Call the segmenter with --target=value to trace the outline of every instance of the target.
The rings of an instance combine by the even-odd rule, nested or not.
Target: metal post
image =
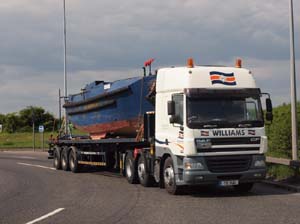
[[[44,132],[42,132],[41,135],[41,142],[42,144],[41,143],[42,151],[44,151]]]
[[[61,89],[59,89],[59,131],[61,128],[61,122],[62,124],[61,115]]]
[[[63,15],[64,21],[63,20],[64,28],[64,93],[65,103],[68,95],[67,90],[67,47],[66,24],[66,7],[65,0],[63,0],[63,9],[64,17]],[[68,123],[68,118],[66,110],[65,111],[65,132],[66,136],[68,133],[68,129],[67,127]]]
[[[33,151],[35,151],[35,124],[33,120]]]
[[[293,0],[290,0],[290,63],[291,75],[290,73],[291,79],[291,113],[292,133],[292,160],[298,160],[298,139],[297,120],[297,105],[296,86],[295,57],[294,36],[294,29],[293,8]]]
[[[33,151],[35,151],[35,116],[33,107],[31,107],[31,112],[32,120],[32,124],[33,138]]]

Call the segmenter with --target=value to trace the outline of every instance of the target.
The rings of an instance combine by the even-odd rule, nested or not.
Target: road
[[[163,189],[155,188],[144,188],[139,185],[131,185],[127,183],[126,179],[110,173],[97,171],[74,174],[70,172],[52,170],[52,160],[47,160],[47,153],[19,152],[0,152],[0,224],[9,223],[13,224],[24,223],[127,223],[201,223],[209,224],[214,223],[230,224],[241,223],[245,224],[252,223],[259,224],[300,223],[300,194],[293,193],[263,184],[257,184],[251,192],[245,195],[238,194],[231,189],[213,189],[203,188],[194,189],[191,193],[178,196],[168,195]],[[36,219],[43,217],[41,221]]]

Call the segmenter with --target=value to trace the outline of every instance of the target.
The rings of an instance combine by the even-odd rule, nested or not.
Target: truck
[[[187,186],[203,185],[232,186],[239,192],[249,192],[254,184],[264,179],[266,175],[266,163],[265,154],[268,148],[267,137],[265,133],[265,124],[272,121],[272,102],[268,93],[262,93],[257,86],[251,71],[242,67],[242,60],[238,59],[235,66],[230,67],[222,66],[196,66],[192,58],[188,58],[186,66],[163,68],[159,69],[153,74],[146,75],[144,66],[144,76],[113,82],[96,81],[88,85],[78,94],[70,95],[64,106],[68,113],[69,119],[76,128],[89,132],[89,136],[78,136],[64,135],[50,140],[50,152],[53,156],[53,166],[57,169],[70,170],[75,173],[80,172],[84,166],[101,166],[107,169],[116,171],[125,176],[130,184],[140,183],[144,187],[156,185],[164,189],[171,194],[177,194]],[[144,64],[150,67],[153,60]],[[264,110],[261,102],[265,98]]]

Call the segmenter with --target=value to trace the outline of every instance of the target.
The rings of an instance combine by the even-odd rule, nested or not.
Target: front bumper
[[[208,171],[184,171],[183,174],[183,180],[182,185],[202,185],[217,184],[221,181],[226,180],[239,180],[239,183],[258,182],[266,178],[266,169],[253,169],[246,171],[242,172],[220,173],[212,173]]]
[[[265,179],[266,175],[266,166],[260,167],[255,167],[255,161],[265,161],[265,155],[250,155],[246,156],[249,162],[247,166],[245,167],[236,168],[236,164],[243,160],[246,161],[244,156],[237,155],[239,156],[226,156],[222,157],[218,156],[206,158],[207,157],[196,157],[184,158],[183,163],[183,167],[182,172],[178,172],[177,181],[178,179],[178,185],[202,185],[217,184],[221,181],[228,180],[237,180],[241,183],[258,182]],[[186,169],[184,166],[185,162],[190,162],[199,163],[199,162],[203,165],[202,169]],[[213,168],[210,164],[213,159]]]

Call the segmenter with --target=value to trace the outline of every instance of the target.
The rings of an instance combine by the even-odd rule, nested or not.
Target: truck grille
[[[224,156],[210,157],[206,157],[206,163],[209,171],[215,173],[237,172],[247,171],[249,168],[251,164],[252,160],[252,156],[244,155],[240,156]]]
[[[197,149],[198,154],[199,153],[216,152],[225,152],[242,151],[258,151],[261,149],[258,147],[249,147],[245,148],[217,148],[201,149]]]
[[[250,144],[260,144],[261,140],[260,137],[242,137],[240,138],[211,138],[211,141],[212,145],[233,145]]]

